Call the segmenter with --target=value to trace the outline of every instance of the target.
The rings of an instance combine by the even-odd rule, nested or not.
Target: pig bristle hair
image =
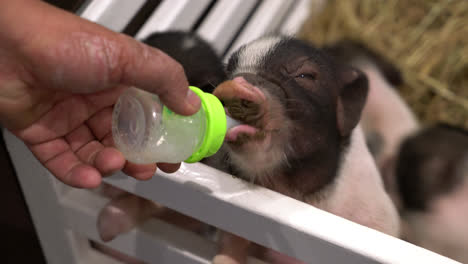
[[[284,148],[282,147],[276,150],[275,153],[269,153],[275,156],[275,161],[268,164],[276,164],[276,166],[269,166],[261,168],[256,167],[254,168],[250,167],[246,167],[244,164],[245,162],[243,158],[238,157],[234,154],[229,155],[229,159],[233,164],[237,164],[237,168],[241,168],[241,174],[238,176],[252,183],[257,182],[261,184],[273,184],[274,179],[277,173],[279,168],[284,167],[292,167],[287,157],[287,153],[283,150],[292,150],[292,146],[288,143]],[[289,139],[284,141],[289,142]],[[285,125],[286,128],[289,125]]]
[[[280,44],[283,38],[276,36],[266,36],[252,43],[247,44],[240,49],[238,55],[238,60],[236,70],[231,74],[234,75],[243,72],[257,73],[255,67],[258,67],[259,65],[263,65],[263,61],[266,56],[275,49],[276,46]]]

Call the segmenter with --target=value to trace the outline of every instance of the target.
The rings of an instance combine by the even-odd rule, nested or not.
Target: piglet
[[[438,124],[422,130],[404,141],[398,156],[396,168],[397,184],[402,203],[402,237],[408,241],[464,263],[468,263],[468,131],[446,124]]]
[[[361,71],[337,62],[324,52],[300,40],[278,36],[267,36],[245,45],[232,55],[227,66],[229,80],[215,88],[214,94],[224,102],[228,115],[244,123],[229,130],[221,151],[206,161],[209,165],[244,179],[294,198],[355,222],[392,235],[399,235],[399,225],[397,213],[389,197],[384,190],[379,172],[366,144],[361,127],[358,125],[368,92],[368,80]],[[219,254],[214,259],[214,263],[245,263],[249,242],[241,238],[225,233]],[[286,256],[280,263],[300,263]],[[267,256],[276,256],[271,252],[266,252]]]

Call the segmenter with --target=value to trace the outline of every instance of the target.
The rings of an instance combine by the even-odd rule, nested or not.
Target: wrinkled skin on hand
[[[126,36],[112,32],[100,26],[55,8],[41,1],[31,0],[20,0],[16,1],[2,1],[2,7],[0,11],[0,63],[0,123],[24,142],[40,162],[61,181],[75,187],[92,188],[100,185],[101,177],[122,169],[128,174],[138,179],[149,179],[156,171],[156,164],[140,165],[128,163],[119,151],[113,147],[111,131],[111,116],[113,104],[124,89],[133,86],[158,94],[164,103],[178,113],[187,115],[195,113],[201,107],[198,97],[188,90],[188,84],[182,67],[163,52],[145,45]],[[177,171],[179,164],[159,164],[160,168],[168,172]],[[24,14],[19,18],[18,13]]]

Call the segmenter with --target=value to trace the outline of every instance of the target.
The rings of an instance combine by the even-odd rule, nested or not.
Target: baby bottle
[[[201,98],[201,109],[192,116],[184,116],[176,114],[162,104],[158,96],[136,88],[127,89],[119,98],[113,110],[112,123],[112,130],[114,142],[116,146],[131,163],[146,164],[158,162],[171,163],[177,163],[183,161],[191,163],[196,162],[217,152],[223,143],[227,128],[227,123],[233,126],[239,123],[225,115],[224,108],[218,98],[195,87],[189,87]]]

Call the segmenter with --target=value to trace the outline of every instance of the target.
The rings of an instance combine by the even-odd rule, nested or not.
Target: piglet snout
[[[259,104],[265,101],[265,96],[261,90],[255,86],[251,84],[243,77],[236,77],[232,80],[229,80],[222,83],[214,90],[213,94],[217,97],[222,100],[237,99],[241,99]]]

